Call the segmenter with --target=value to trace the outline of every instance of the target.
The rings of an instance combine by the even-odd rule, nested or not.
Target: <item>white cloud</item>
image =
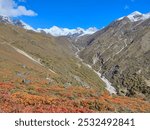
[[[11,16],[11,17],[24,16],[22,15],[27,16],[36,16],[37,14],[32,10],[25,9],[27,8],[24,6],[17,5],[17,3],[13,0],[0,0],[0,15]]]

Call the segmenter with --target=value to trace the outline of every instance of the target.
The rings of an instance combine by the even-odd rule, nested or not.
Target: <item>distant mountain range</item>
[[[91,27],[87,29],[84,29],[79,27],[75,29],[62,28],[60,27],[54,26],[50,28],[44,28],[46,29],[41,28],[35,29],[21,20],[17,19],[15,19],[5,16],[0,16],[0,22],[1,22],[5,23],[10,24],[21,27],[28,30],[32,30],[34,31],[43,33],[48,34],[55,36],[69,36],[78,37],[86,35],[90,35],[98,31],[98,30],[100,30],[95,27]],[[134,12],[127,16],[119,18],[118,20],[120,20],[124,18],[128,18],[129,19],[133,22],[144,20],[148,18],[150,18],[150,13],[144,14],[141,13],[137,11]]]
[[[15,19],[5,16],[0,16],[0,22],[1,22],[5,23],[10,24],[21,27],[28,30],[32,30],[32,31],[44,33],[49,34],[55,36],[70,36],[77,37],[85,35],[89,35],[95,33],[97,31],[99,30],[95,27],[91,27],[87,29],[84,29],[79,27],[75,29],[62,28],[60,27],[54,26],[48,29],[43,29],[41,28],[35,29],[21,20],[17,19]]]
[[[55,26],[54,26],[50,28],[44,28],[46,29],[41,28],[35,29],[26,23],[21,20],[17,19],[15,19],[5,16],[0,16],[0,22],[1,22],[5,23],[10,24],[21,27],[28,30],[32,30],[34,31],[43,33],[48,34],[55,36],[69,36],[78,37],[86,35],[90,35],[98,31],[98,30],[100,30],[95,27],[91,27],[87,29],[84,29],[79,27],[75,29],[63,28]],[[141,13],[137,11],[134,12],[127,16],[119,18],[118,20],[120,20],[124,18],[126,18],[130,19],[130,21],[134,22],[144,20],[148,18],[150,18],[150,13],[144,14]]]
[[[49,29],[40,29],[40,28],[36,30],[40,32],[45,32],[46,34],[50,34],[54,36],[73,36],[71,35],[82,36],[88,34],[88,35],[91,34],[96,33],[94,32],[98,31],[98,29],[94,27],[93,27],[86,29],[80,28],[74,29],[62,28],[55,26],[54,26]]]

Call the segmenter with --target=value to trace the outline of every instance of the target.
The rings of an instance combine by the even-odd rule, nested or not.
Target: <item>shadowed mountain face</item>
[[[122,95],[131,96],[135,96],[139,95],[145,97],[145,96],[150,99],[149,94],[150,96],[150,20],[149,15],[143,15],[137,12],[134,12],[128,16],[119,19],[113,22],[105,28],[86,38],[82,37],[76,42],[77,46],[84,48],[80,53],[80,57],[86,62],[92,65],[95,69],[100,71],[105,77],[111,81],[118,91],[118,94]]]

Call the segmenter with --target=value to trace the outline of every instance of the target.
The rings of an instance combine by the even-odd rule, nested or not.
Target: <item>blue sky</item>
[[[150,12],[150,0],[4,0],[7,1],[16,1],[14,2],[18,5],[16,6],[22,6],[26,8],[26,15],[28,16],[24,16],[18,15],[21,19],[27,23],[35,28],[49,28],[54,25],[61,27],[74,28],[80,27],[85,28],[92,27],[94,26],[98,28],[102,28],[102,27],[107,25],[114,20],[118,18],[129,14],[133,12],[134,11],[138,11],[142,13],[146,13]],[[31,10],[33,11],[35,12],[31,12]]]

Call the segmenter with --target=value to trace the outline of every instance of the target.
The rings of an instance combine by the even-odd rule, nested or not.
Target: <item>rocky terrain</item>
[[[138,12],[134,12],[134,13],[116,20],[109,25],[103,29],[88,37],[89,38],[82,37],[76,42],[77,46],[81,48],[80,57],[87,63],[91,65],[94,69],[98,71],[111,82],[116,89],[119,95],[132,96],[141,96],[150,99],[149,94],[150,96],[150,14],[142,14]]]

